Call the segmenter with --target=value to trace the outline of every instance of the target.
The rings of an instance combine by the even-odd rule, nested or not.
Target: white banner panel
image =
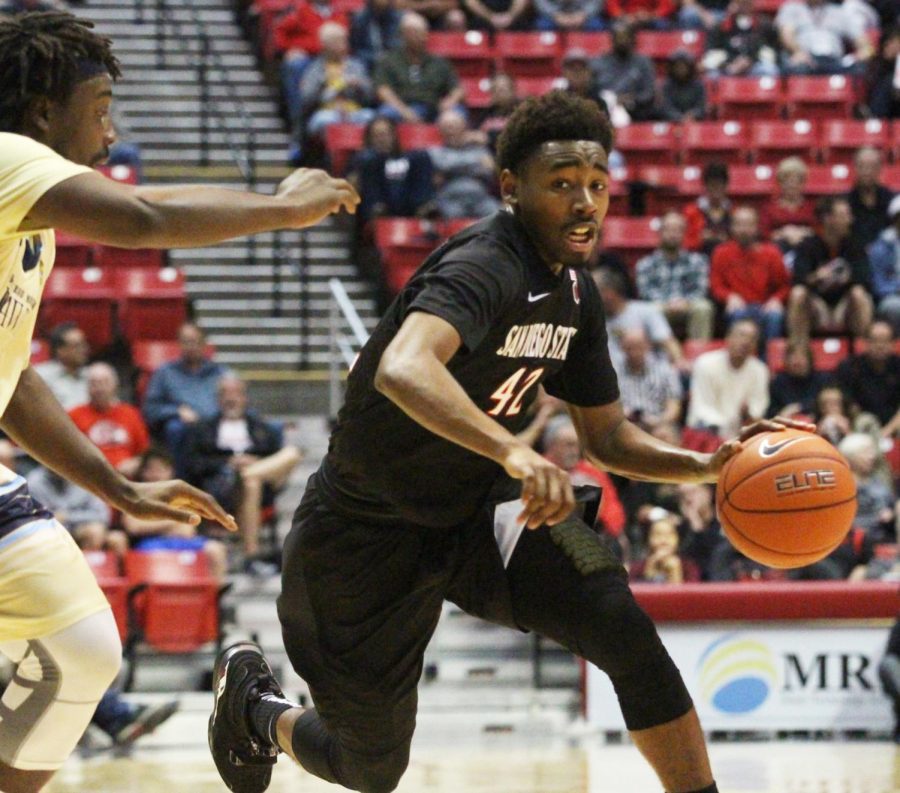
[[[836,625],[727,623],[729,624],[659,625],[660,636],[684,678],[705,730],[891,730],[893,723],[890,705],[880,686],[876,669],[886,647],[889,625]],[[607,676],[589,663],[586,678],[587,719],[592,725],[605,730],[625,730],[616,697]]]

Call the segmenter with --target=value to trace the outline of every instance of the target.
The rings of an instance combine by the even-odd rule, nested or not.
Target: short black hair
[[[81,330],[78,324],[72,321],[68,321],[56,325],[52,330],[49,337],[49,344],[51,355],[55,357],[60,348],[66,344],[65,337],[73,330]]]
[[[712,161],[705,166],[702,173],[702,180],[705,184],[711,181],[718,181],[727,184],[729,181],[729,171],[726,163],[718,161]]]
[[[815,216],[819,222],[823,222],[825,218],[833,212],[835,206],[840,203],[849,204],[848,200],[844,196],[838,195],[830,195],[822,197],[818,200],[814,208]]]
[[[121,76],[118,61],[112,53],[110,39],[92,33],[93,23],[64,12],[31,12],[0,18],[0,131],[19,133],[23,131],[27,109],[37,98],[44,98],[56,102],[67,102],[81,78],[80,71],[85,63],[102,64],[113,80]]]
[[[497,142],[497,162],[499,168],[517,174],[530,155],[547,141],[568,141],[585,140],[598,142],[609,155],[612,148],[612,128],[608,118],[594,102],[565,91],[555,90],[544,95],[527,99],[519,105],[510,117]]]

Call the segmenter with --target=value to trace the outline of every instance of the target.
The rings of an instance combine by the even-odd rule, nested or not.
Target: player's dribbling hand
[[[757,420],[743,427],[740,432],[738,438],[727,441],[718,448],[709,461],[708,468],[711,477],[708,481],[716,481],[723,467],[727,461],[741,450],[743,442],[757,434],[782,430],[788,428],[811,432],[816,432],[816,425],[808,422],[797,420],[782,416],[778,416],[771,419],[763,419]]]
[[[278,197],[288,200],[296,211],[296,221],[291,225],[295,228],[302,228],[316,224],[324,218],[343,209],[354,215],[360,198],[355,188],[346,180],[333,177],[322,170],[301,168],[294,171],[280,183],[276,191]]]
[[[130,489],[113,505],[136,518],[148,520],[172,520],[197,526],[204,518],[220,524],[230,531],[237,531],[238,527],[233,516],[229,515],[212,496],[180,480],[171,480],[162,482],[130,483]]]
[[[511,477],[522,481],[522,500],[525,506],[517,519],[531,529],[535,529],[544,524],[552,525],[560,522],[570,515],[575,505],[575,499],[568,473],[556,466],[529,447],[523,445],[512,450],[503,462],[504,468]]]

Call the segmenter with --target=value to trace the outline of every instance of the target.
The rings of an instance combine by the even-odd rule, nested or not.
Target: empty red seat
[[[109,602],[122,641],[126,638],[128,626],[128,600],[129,582],[122,574],[120,560],[114,553],[107,551],[85,551],[84,556],[96,579],[98,584]]]
[[[362,149],[364,144],[365,129],[363,125],[340,123],[327,125],[324,136],[326,150],[331,160],[331,169],[333,173],[340,175],[344,174],[353,153]]]
[[[165,266],[165,252],[161,250],[145,248],[128,249],[102,245],[96,246],[94,263],[98,266],[104,268],[137,268],[158,269]]]
[[[632,171],[627,167],[615,168],[610,171],[610,176],[608,184],[608,190],[610,197],[609,213],[613,215],[622,215],[627,214],[629,207],[629,202],[630,184],[632,177]]]
[[[73,236],[61,231],[55,231],[56,251],[54,263],[54,267],[86,268],[94,264],[95,245],[81,238]]]
[[[402,150],[425,149],[429,147],[442,145],[443,141],[437,126],[432,124],[416,123],[400,123],[398,127],[398,137]]]
[[[706,36],[702,31],[690,30],[659,31],[647,30],[640,30],[637,35],[636,46],[637,52],[650,58],[654,61],[658,75],[664,73],[668,59],[675,52],[679,50],[685,50],[696,60],[702,58],[705,48]]]
[[[759,163],[774,164],[789,156],[798,156],[805,161],[815,161],[815,154],[818,148],[818,131],[814,123],[804,118],[791,121],[775,121],[759,120],[749,125],[750,133],[750,145],[754,161]]]
[[[692,362],[704,353],[721,349],[725,346],[724,340],[718,339],[707,340],[687,339],[682,346],[682,351],[684,356],[687,361]]]
[[[334,14],[347,14],[348,17],[362,10],[365,6],[365,0],[331,0],[331,12]]]
[[[831,164],[843,163],[848,165],[852,162],[856,152],[861,146],[873,146],[887,153],[890,145],[890,123],[880,119],[857,120],[843,119],[826,119],[821,123],[820,138],[820,145],[825,162]]]
[[[786,78],[786,99],[789,116],[796,118],[851,118],[856,100],[856,94],[853,84],[849,78],[843,75],[831,75],[827,76],[790,76]]]
[[[654,250],[658,244],[658,237],[659,219],[649,217],[607,217],[604,222],[602,233],[602,248],[618,253],[625,260],[629,267],[633,268],[638,259]]]
[[[676,164],[678,155],[678,127],[666,122],[633,123],[615,131],[615,148],[621,152],[630,166]]]
[[[900,192],[900,164],[883,167],[881,174],[881,179],[884,184],[896,193]]]
[[[491,91],[491,79],[488,77],[460,77],[460,82],[464,91],[464,101],[468,108],[476,110],[483,110],[489,108],[492,102]]]
[[[653,215],[659,215],[669,210],[681,210],[689,203],[697,199],[703,193],[702,169],[695,165],[687,166],[643,166],[639,171],[639,180],[650,186],[647,195],[647,212]]]
[[[375,223],[375,243],[381,255],[386,282],[390,291],[394,293],[398,292],[442,238],[441,232],[432,224],[417,219],[407,218],[376,218]]]
[[[117,292],[120,297],[119,319],[122,331],[129,341],[140,339],[176,339],[178,329],[187,317],[187,299],[183,272],[173,268],[164,268],[157,270],[148,270],[143,267],[116,271]]]
[[[517,92],[520,97],[528,97],[541,96],[546,93],[555,89],[564,87],[564,83],[563,78],[550,76],[524,76],[516,78],[516,86]]]
[[[595,58],[607,53],[611,50],[612,37],[610,32],[606,31],[567,31],[565,34],[565,49],[577,48],[585,51],[590,58]]]
[[[114,281],[109,272],[96,267],[82,268],[54,268],[45,285],[38,322],[42,331],[46,333],[61,322],[74,322],[83,330],[92,350],[97,351],[106,347],[112,342],[114,334],[114,312],[115,296]]]
[[[847,165],[840,164],[828,166],[814,165],[809,167],[809,172],[805,192],[808,196],[813,197],[845,193],[851,189],[854,181],[851,169]]]
[[[463,32],[439,31],[430,33],[428,40],[428,51],[433,55],[445,57],[451,61],[460,77],[486,77],[492,73],[494,58],[487,34],[477,29]]]
[[[115,165],[102,165],[96,166],[96,169],[112,180],[126,184],[134,185],[138,183],[137,173],[133,167],[123,164]]]
[[[746,204],[759,209],[775,195],[777,190],[777,182],[775,178],[775,169],[769,165],[751,165],[749,166],[734,166],[729,169],[729,182],[728,193],[730,198],[737,204]]]
[[[715,105],[718,117],[724,119],[776,119],[781,117],[785,98],[780,78],[769,76],[762,77],[721,77],[716,84]]]
[[[848,341],[843,338],[813,338],[810,342],[814,368],[819,371],[833,371],[849,353],[850,347]],[[767,361],[769,368],[775,371],[783,370],[787,339],[780,338],[767,341]]]
[[[747,125],[739,121],[729,120],[727,121],[717,121],[695,122],[683,125],[681,141],[683,161],[687,164],[702,165],[714,161],[719,161],[732,164],[746,163],[749,145]]]
[[[550,31],[539,31],[516,32],[505,31],[496,33],[495,38],[494,51],[498,61],[499,70],[517,77],[525,76],[556,77],[561,73],[561,56],[562,52],[561,37],[558,33]]]

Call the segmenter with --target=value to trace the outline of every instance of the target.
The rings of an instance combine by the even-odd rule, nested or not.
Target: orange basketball
[[[802,567],[824,558],[840,544],[850,529],[857,508],[855,480],[844,457],[826,439],[808,432],[788,429],[758,435],[745,442],[743,449],[724,465],[717,489],[717,512],[726,536],[739,551],[758,562],[777,568]]]

